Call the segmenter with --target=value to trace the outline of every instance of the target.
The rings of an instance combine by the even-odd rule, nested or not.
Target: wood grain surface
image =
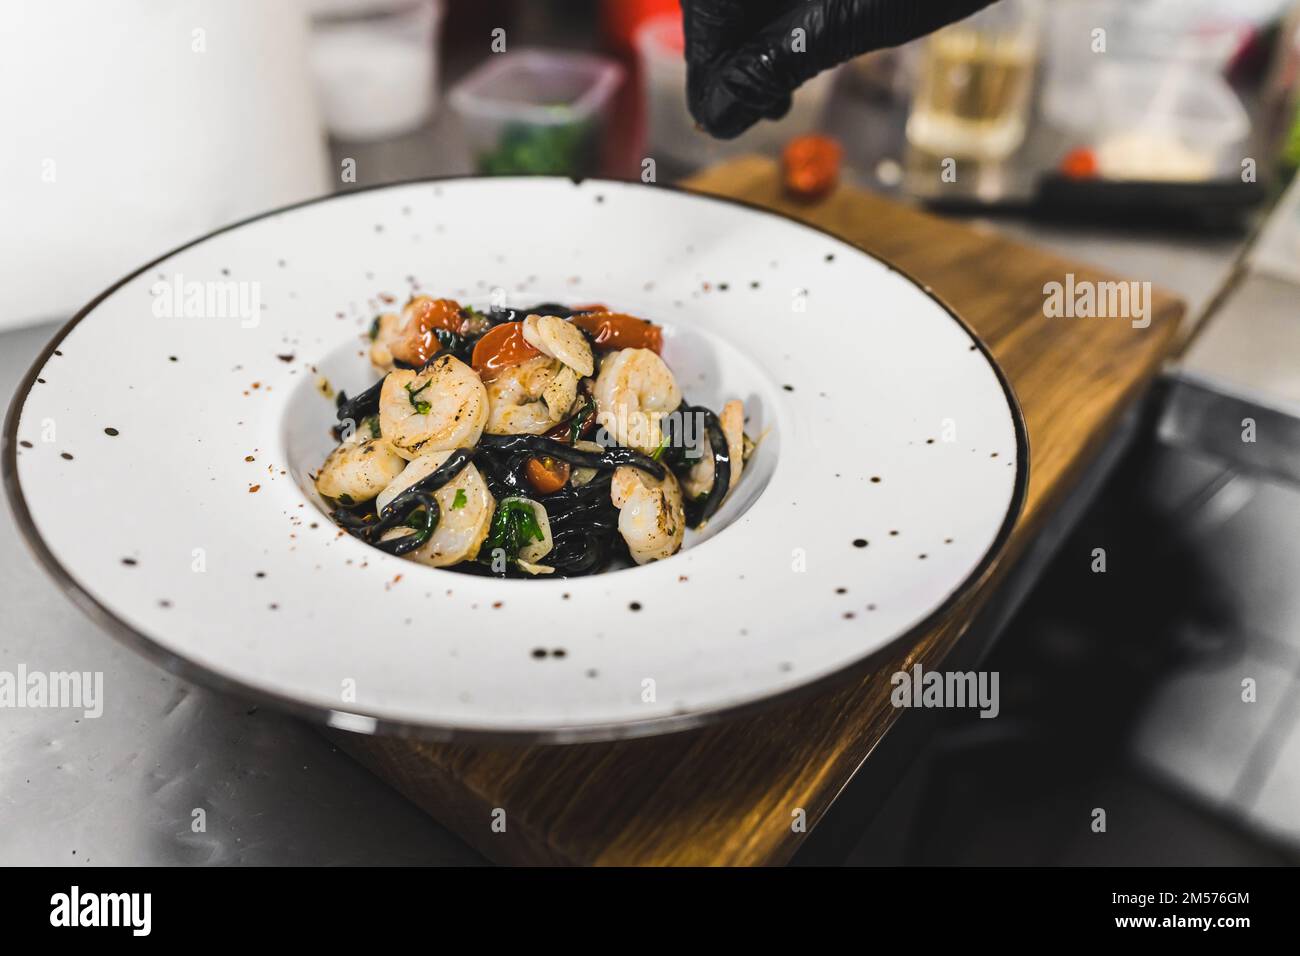
[[[1125,319],[1045,319],[1043,285],[1073,272],[1078,280],[1111,277],[983,231],[942,219],[845,185],[814,206],[794,203],[783,197],[775,164],[749,156],[712,169],[686,183],[694,189],[755,202],[830,230],[927,284],[977,331],[1004,369],[1023,406],[1031,449],[1030,485],[1025,508],[1002,557],[939,626],[911,646],[889,649],[870,663],[868,672],[802,700],[706,729],[665,737],[592,745],[517,747],[468,746],[336,735],[339,744],[492,860],[515,863],[638,865],[739,865],[783,863],[807,834],[791,831],[792,811],[802,807],[812,827],[894,722],[888,675],[916,662],[936,668],[1048,516],[1064,501],[1083,466],[1094,456],[1124,410],[1140,395],[1171,351],[1183,308],[1179,300],[1156,290],[1149,328],[1135,328]],[[506,832],[493,831],[493,810],[505,810]]]

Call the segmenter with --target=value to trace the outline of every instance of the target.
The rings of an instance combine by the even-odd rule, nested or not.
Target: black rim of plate
[[[37,377],[60,344],[98,305],[127,283],[188,248],[257,221],[315,204],[345,199],[356,194],[415,185],[483,181],[483,177],[423,177],[358,187],[282,206],[218,228],[174,248],[118,280],[83,307],[48,342],[19,385],[7,411],[0,451],[0,468],[12,512],[30,548],[73,603],[116,638],[179,677],[337,729],[372,735],[473,743],[544,744],[586,743],[646,737],[689,730],[753,713],[812,694],[865,672],[876,659],[902,641],[913,641],[930,630],[979,583],[1001,555],[1025,504],[1029,475],[1029,442],[1022,409],[1005,373],[983,341],[946,301],[905,271],[824,228],[745,200],[699,192],[682,186],[603,178],[569,179],[576,187],[591,183],[659,189],[687,195],[701,201],[733,205],[782,220],[823,235],[875,261],[913,285],[952,319],[981,353],[1001,385],[1014,428],[1016,444],[1016,476],[1006,514],[992,542],[973,570],[921,620],[882,645],[828,674],[767,696],[706,710],[677,713],[641,720],[559,726],[541,730],[419,723],[312,704],[229,677],[179,655],[124,621],[80,584],[59,561],[37,531],[17,475],[17,431],[20,415]],[[553,176],[514,176],[501,179],[567,181]]]

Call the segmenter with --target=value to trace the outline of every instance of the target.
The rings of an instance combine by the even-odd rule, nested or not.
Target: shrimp
[[[743,466],[744,448],[744,410],[741,400],[732,400],[725,404],[719,416],[720,423],[726,440],[728,456],[730,461],[730,478],[728,484],[728,492],[734,489],[739,480]],[[706,434],[703,443],[703,454],[700,460],[691,468],[683,482],[683,489],[689,497],[696,498],[709,493],[713,486],[715,464],[712,449]]]
[[[542,434],[563,419],[576,400],[579,377],[576,371],[556,360],[544,355],[505,368],[487,383],[486,392],[489,408],[485,429],[490,434]]]
[[[383,313],[375,319],[371,335],[372,343],[369,355],[371,363],[375,368],[385,372],[392,371],[395,367],[392,349],[400,334],[401,320],[396,313]]]
[[[363,418],[355,426],[344,430],[342,444],[347,445],[359,444],[367,440],[382,437],[378,415],[370,415]]]
[[[340,445],[327,457],[315,479],[316,490],[325,498],[348,507],[375,498],[405,469],[405,461],[388,442],[382,439],[366,439],[359,441],[347,441]]]
[[[458,302],[450,299],[434,299],[428,295],[413,296],[403,308],[401,316],[388,312],[377,317],[370,355],[372,364],[384,371],[394,370],[396,360],[408,366],[423,366],[442,346],[434,330],[463,333],[474,320],[465,316]]]
[[[658,480],[631,466],[621,466],[615,469],[611,482],[611,500],[619,512],[618,527],[634,561],[639,565],[670,557],[680,549],[685,531],[685,516],[681,490],[672,472],[666,472],[663,480]]]
[[[592,392],[599,410],[598,421],[620,444],[648,453],[657,451],[662,441],[660,422],[664,416],[675,411],[682,402],[682,395],[671,371],[658,354],[648,349],[628,348],[612,353],[604,359]]]
[[[439,520],[428,541],[405,556],[424,564],[436,567],[450,566],[475,557],[489,531],[496,504],[482,476],[471,462],[454,479],[432,494],[439,506]],[[429,475],[446,461],[453,450],[440,450],[426,453],[410,461],[402,472],[380,494],[376,503],[380,513],[399,494]],[[416,532],[412,529],[397,526],[384,533],[380,540],[386,541]]]
[[[524,340],[548,357],[557,359],[582,377],[592,376],[594,370],[594,360],[590,346],[580,330],[570,322],[555,316],[531,314],[522,322],[522,333]]]
[[[481,434],[488,417],[488,395],[477,373],[452,355],[443,355],[419,372],[403,369],[391,371],[385,379],[380,393],[379,410],[381,435],[391,443],[398,454],[409,460],[428,452],[474,447]]]

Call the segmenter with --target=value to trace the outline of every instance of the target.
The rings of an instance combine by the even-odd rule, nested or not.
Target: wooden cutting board
[[[588,864],[769,864],[786,862],[807,834],[791,827],[794,811],[802,808],[811,830],[898,715],[889,700],[888,675],[917,663],[935,669],[996,589],[1010,566],[1069,493],[1074,480],[1171,353],[1184,306],[1172,296],[1155,291],[1150,326],[1140,329],[1121,319],[1044,317],[1044,285],[1074,274],[1076,281],[1110,278],[1083,266],[843,185],[814,206],[793,203],[783,196],[775,163],[749,156],[712,169],[687,182],[691,188],[754,202],[826,228],[900,268],[930,287],[976,330],[1006,372],[1024,409],[1031,451],[1029,497],[1003,557],[940,625],[913,644],[885,652],[871,671],[828,692],[706,729],[671,736],[593,745],[514,747],[466,746],[336,734],[339,744],[492,860],[513,863]]]

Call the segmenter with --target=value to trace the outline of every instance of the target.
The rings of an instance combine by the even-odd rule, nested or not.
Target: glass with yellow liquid
[[[937,155],[996,161],[1007,157],[1018,148],[1025,136],[1038,57],[1041,8],[1039,0],[1003,0],[978,14],[935,33],[925,41],[907,131],[908,139],[917,147]]]

